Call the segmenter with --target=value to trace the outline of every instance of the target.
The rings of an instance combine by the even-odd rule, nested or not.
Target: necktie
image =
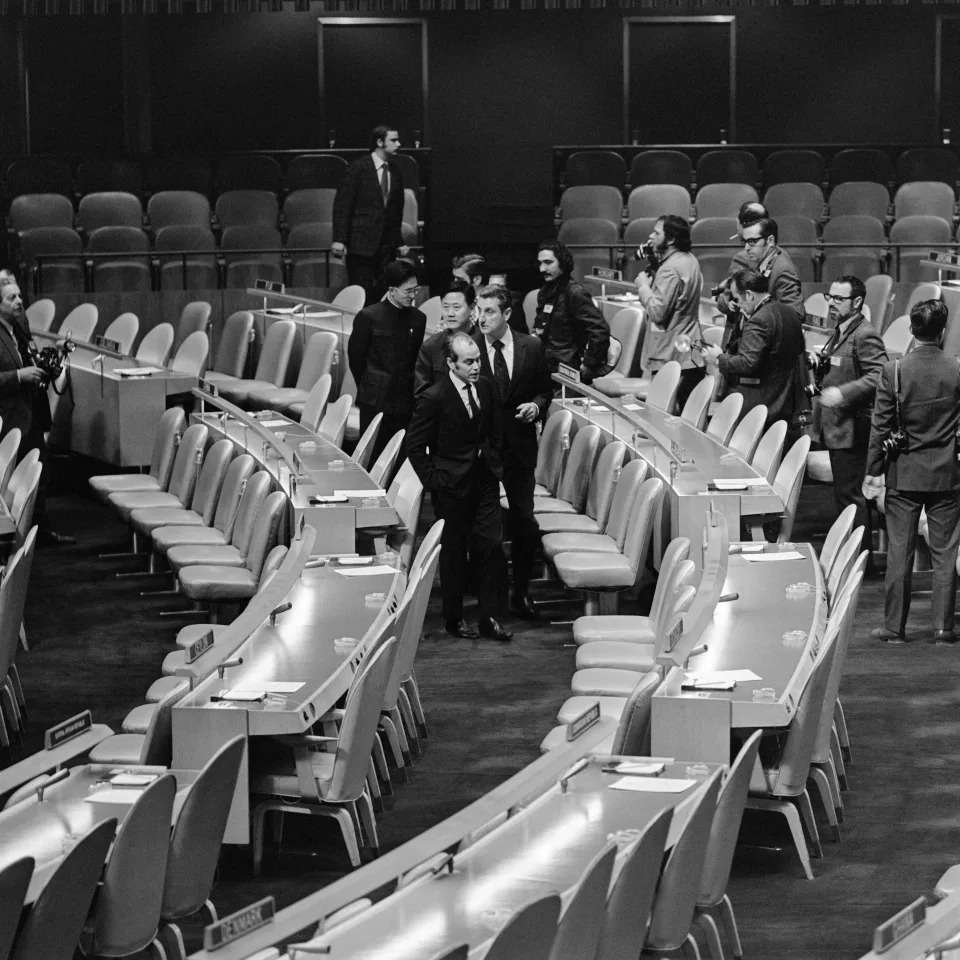
[[[510,379],[508,368],[503,354],[504,346],[502,340],[498,340],[493,343],[495,352],[493,370],[494,380],[496,384],[501,401],[505,401],[509,389]]]
[[[380,169],[380,182],[384,205],[387,205],[389,198],[389,188],[388,169],[386,164],[383,164]]]
[[[475,400],[473,392],[469,384],[464,384],[463,388],[466,393],[468,401],[471,419],[475,420],[479,423],[480,409]]]
[[[11,327],[16,344],[21,357],[21,363],[25,366],[32,364],[32,357],[29,340],[24,332],[17,322],[11,322]]]

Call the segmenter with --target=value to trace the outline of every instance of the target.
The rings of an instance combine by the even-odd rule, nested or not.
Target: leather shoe
[[[941,629],[934,631],[932,642],[938,645],[952,645],[956,643],[958,638],[952,630]]]
[[[445,622],[445,629],[447,634],[453,637],[464,639],[475,640],[479,638],[479,634],[475,631],[463,620],[455,621],[449,620]]]
[[[890,631],[883,627],[872,629],[870,633],[871,638],[883,642],[893,645],[905,644],[906,640],[904,635]]]
[[[532,621],[540,619],[540,614],[533,602],[527,594],[514,594],[511,599],[511,609],[516,615],[522,619]]]
[[[513,634],[505,630],[499,622],[493,618],[487,617],[479,620],[478,625],[479,631],[481,636],[486,637],[503,642],[508,642],[512,640]]]
[[[75,545],[77,541],[74,537],[51,530],[41,532],[38,532],[37,539],[37,544],[42,547],[65,546]]]

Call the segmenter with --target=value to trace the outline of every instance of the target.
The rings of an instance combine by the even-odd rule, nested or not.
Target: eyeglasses
[[[742,238],[741,243],[744,248],[752,248],[764,242],[765,238],[761,236],[757,237],[751,238]]]
[[[852,300],[853,296],[842,296],[828,293],[824,295],[825,301],[829,303],[840,303],[844,301]]]
[[[420,285],[412,287],[401,287],[397,288],[400,295],[405,296],[415,296],[420,290]]]

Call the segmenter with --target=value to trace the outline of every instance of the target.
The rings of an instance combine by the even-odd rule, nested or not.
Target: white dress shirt
[[[448,375],[453,383],[469,417],[472,419],[472,414],[466,388],[468,388],[478,409],[482,406],[479,403],[478,395],[473,385],[462,380],[451,371]]]
[[[503,355],[509,376],[512,380],[513,372],[514,350],[514,340],[511,328],[508,326],[504,334],[500,339],[503,345]],[[495,359],[497,351],[493,343],[484,339],[491,371],[495,371]]]

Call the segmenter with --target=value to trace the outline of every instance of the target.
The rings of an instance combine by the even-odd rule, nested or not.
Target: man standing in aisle
[[[833,334],[819,354],[812,357],[815,383],[821,392],[814,402],[819,416],[823,444],[828,449],[838,513],[851,503],[856,506],[855,526],[867,524],[866,507],[862,492],[870,433],[871,416],[880,375],[887,358],[882,339],[874,327],[864,319],[862,312],[866,292],[864,283],[855,276],[842,276],[833,282],[826,297]]]
[[[379,125],[371,133],[372,153],[351,163],[336,193],[333,210],[333,240],[331,251],[336,258],[345,258],[349,283],[361,285],[366,291],[368,305],[375,299],[373,292],[383,270],[396,256],[405,257],[410,249],[403,245],[401,233],[404,199],[404,193],[399,170],[391,160],[401,146],[397,130],[388,125]]]
[[[641,365],[644,376],[652,379],[666,363],[675,359],[681,363],[681,375],[676,397],[677,408],[681,409],[695,386],[705,375],[702,359],[692,350],[676,350],[676,341],[681,335],[700,342],[699,310],[702,276],[698,262],[691,252],[690,226],[686,220],[676,215],[665,215],[657,220],[649,239],[660,263],[652,279],[645,270],[636,279],[637,292],[645,313],[646,326],[641,354]]]
[[[605,368],[609,347],[609,325],[595,305],[588,291],[571,277],[574,267],[573,257],[565,245],[555,239],[540,244],[538,251],[538,266],[544,281],[537,298],[537,309],[533,333],[543,341],[550,372],[556,372],[560,363],[577,368],[583,382],[589,384]]]
[[[416,397],[448,373],[445,351],[446,340],[453,333],[461,331],[473,336],[476,331],[475,316],[476,288],[466,280],[454,278],[441,298],[441,323],[439,331],[426,339],[421,346],[416,360],[414,393]]]
[[[447,635],[473,640],[482,635],[501,641],[510,641],[513,635],[503,629],[498,619],[503,608],[506,577],[503,549],[499,483],[503,476],[501,407],[493,381],[480,378],[481,351],[476,342],[462,331],[451,335],[446,342],[448,374],[420,395],[410,426],[407,441],[408,458],[426,488],[432,493],[437,517],[445,521],[441,540],[440,570],[443,614]],[[463,600],[468,578],[468,548],[477,575],[478,633],[463,620]]]
[[[356,315],[347,348],[349,367],[357,386],[356,402],[360,412],[360,433],[364,432],[378,412],[384,414],[371,457],[374,461],[391,437],[399,430],[407,428],[414,405],[414,368],[418,352],[423,341],[426,324],[426,316],[413,305],[419,288],[415,268],[408,262],[400,260],[389,263],[382,274],[388,290],[383,301],[366,307]]]
[[[512,298],[506,288],[494,285],[481,288],[478,295],[478,321],[482,336],[476,339],[481,349],[480,375],[493,381],[501,407],[503,428],[503,483],[508,504],[508,530],[511,543],[513,580],[510,609],[523,619],[534,620],[540,616],[527,594],[540,535],[534,516],[534,473],[538,450],[536,424],[546,413],[552,398],[552,384],[542,342],[535,337],[512,329],[510,323]]]

